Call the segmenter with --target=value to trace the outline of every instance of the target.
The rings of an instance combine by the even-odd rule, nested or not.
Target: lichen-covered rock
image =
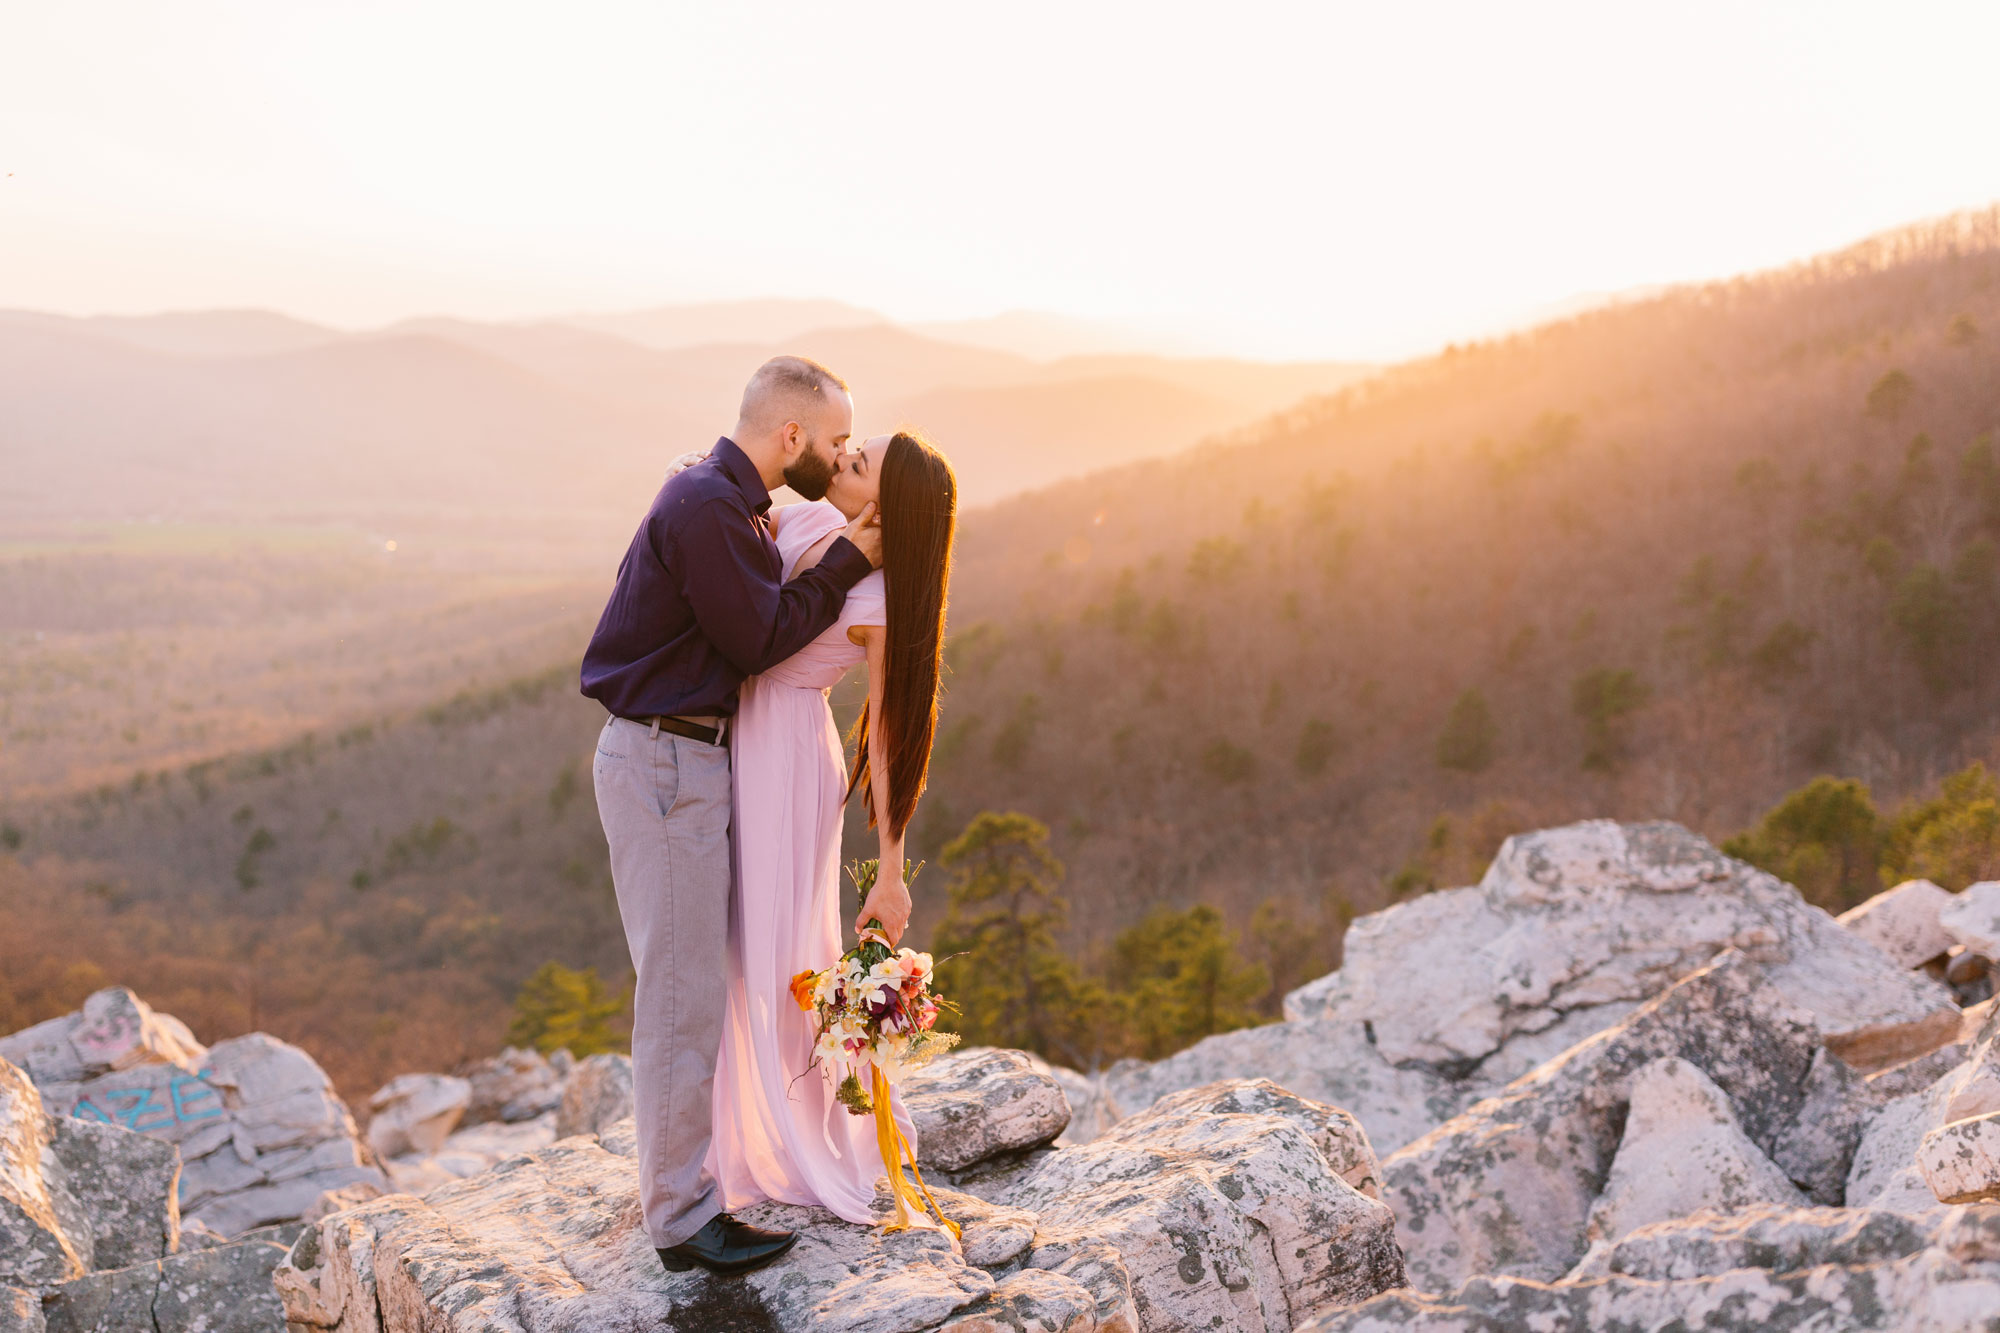
[[[1952,939],[1969,950],[1991,960],[2000,961],[2000,881],[1984,881],[1973,884],[1955,896],[1952,902],[1942,908],[1939,914],[1939,924]],[[0,1056],[7,1053],[1,1048]]]
[[[1918,1165],[1934,1195],[1942,1202],[1955,1204],[2000,1200],[2000,1112],[1947,1122],[1924,1136],[1917,1152]]]
[[[22,1068],[33,1082],[44,1089],[82,1083],[108,1073],[150,1063],[193,1068],[207,1053],[185,1025],[171,1015],[157,1013],[126,988],[107,988],[89,995],[79,1010],[0,1038],[0,1057]]]
[[[985,1048],[950,1053],[910,1073],[899,1092],[913,1124],[920,1166],[955,1171],[1000,1153],[1035,1147],[1055,1140],[1069,1124],[1069,1106],[1060,1084],[1020,1051]]]
[[[175,1193],[181,1164],[173,1146],[112,1126],[86,1124],[50,1115],[35,1087],[20,1068],[0,1059],[0,1282],[23,1287],[47,1287],[97,1268],[120,1267],[171,1253],[179,1244],[180,1222]]]
[[[1942,1122],[1941,1110],[1944,1099],[1944,1080],[1939,1080],[1931,1088],[1891,1100],[1869,1118],[1857,1147],[1845,1191],[1845,1203],[1851,1207],[1872,1207],[1915,1213],[1934,1211],[1939,1205],[1917,1165],[1916,1153],[1925,1135]]]
[[[1591,1241],[1615,1241],[1643,1226],[1709,1209],[1728,1212],[1754,1204],[1803,1205],[1804,1198],[1788,1178],[1742,1130],[1727,1096],[1695,1065],[1678,1057],[1666,1057],[1643,1066],[1631,1076],[1629,1109],[1623,1135],[1600,1196],[1590,1209],[1586,1234]]]
[[[469,1083],[469,1097],[459,1124],[469,1127],[493,1121],[511,1123],[532,1120],[557,1109],[563,1098],[564,1078],[539,1051],[508,1046],[496,1056],[471,1063],[457,1072]]]
[[[1903,968],[1914,969],[1948,952],[1954,941],[1939,921],[1940,913],[1954,902],[1953,894],[1928,880],[1907,880],[1834,918],[1841,926],[1873,944]]]
[[[206,1248],[139,1265],[82,1275],[56,1288],[47,1299],[44,1310],[49,1333],[124,1333],[142,1329],[165,1333],[273,1333],[284,1326],[285,1314],[272,1284],[273,1270],[286,1255],[286,1246],[266,1240],[244,1239],[214,1248]]]
[[[1039,1333],[1094,1333],[1098,1328],[1095,1300],[1089,1290],[1070,1278],[1045,1270],[1023,1269],[1000,1280],[993,1291],[949,1319],[937,1333],[1021,1333],[1026,1329]]]
[[[1213,1035],[1176,1054],[1155,1062],[1121,1061],[1109,1070],[1104,1080],[1114,1102],[1128,1114],[1141,1111],[1168,1094],[1232,1078],[1267,1078],[1301,1096],[1346,1109],[1364,1125],[1377,1151],[1393,1151],[1447,1120],[1465,1105],[1465,1092],[1447,1076],[1419,1063],[1400,1068],[1386,1060],[1369,1039],[1365,1025],[1357,1020],[1310,1018]]]
[[[1893,1262],[1863,1266],[1823,1265],[1785,1273],[1750,1267],[1692,1279],[1659,1281],[1617,1275],[1593,1281],[1552,1285],[1505,1277],[1477,1277],[1449,1296],[1398,1291],[1300,1326],[1298,1333],[1516,1333],[1526,1330],[1706,1330],[1712,1333],[1908,1333],[1953,1333],[1992,1328],[2000,1302],[2000,1265],[1963,1262],[1936,1247]]]
[[[458,1124],[471,1100],[471,1084],[465,1079],[435,1073],[406,1073],[390,1080],[370,1097],[369,1144],[380,1158],[388,1158],[410,1154],[427,1155],[435,1153]]]
[[[747,1220],[801,1231],[801,1241],[781,1262],[739,1279],[715,1279],[704,1273],[670,1274],[663,1270],[642,1227],[633,1162],[587,1139],[568,1139],[544,1151],[510,1158],[480,1176],[435,1189],[424,1201],[394,1195],[325,1219],[310,1237],[301,1237],[275,1279],[292,1322],[349,1333],[408,1330],[511,1328],[528,1333],[580,1329],[616,1333],[672,1327],[909,1333],[933,1327],[994,1289],[993,1277],[967,1264],[942,1231],[916,1230],[894,1234],[847,1224],[820,1210],[765,1203],[741,1212]]]
[[[1115,1124],[1125,1113],[1113,1093],[1103,1072],[1085,1073],[1060,1066],[1048,1065],[1030,1053],[1022,1053],[1043,1069],[1061,1086],[1070,1109],[1069,1124],[1055,1142],[1059,1145],[1088,1142]]]
[[[556,1140],[556,1113],[552,1111],[532,1120],[515,1122],[489,1121],[453,1132],[431,1155],[411,1154],[384,1161],[383,1165],[396,1191],[421,1195],[445,1183],[478,1174],[505,1158],[552,1145]]]
[[[1299,1096],[1267,1078],[1223,1082],[1170,1095],[1153,1104],[1154,1124],[1170,1125],[1180,1123],[1183,1117],[1216,1114],[1278,1115],[1305,1129],[1330,1168],[1353,1188],[1369,1198],[1381,1199],[1380,1167],[1365,1130],[1354,1116],[1341,1108]]]
[[[353,1119],[319,1066],[299,1048],[257,1032],[202,1048],[179,1021],[150,1010],[127,990],[110,989],[91,995],[80,1011],[7,1037],[0,1046],[20,1052],[48,1110],[59,1116],[129,1129],[178,1148],[181,1162],[178,1203],[184,1221],[199,1221],[222,1235],[239,1235],[258,1226],[295,1219],[325,1191],[356,1183],[387,1184],[359,1141]]]
[[[555,1130],[558,1139],[586,1133],[597,1133],[633,1114],[633,1081],[629,1056],[613,1053],[599,1053],[578,1062],[565,1080]]]
[[[1888,1262],[1913,1256],[1931,1244],[1935,1228],[1928,1219],[1880,1209],[1759,1205],[1728,1214],[1707,1213],[1650,1224],[1594,1251],[1563,1280],[1576,1281],[1614,1274],[1663,1281],[1718,1275],[1741,1267],[1790,1272],[1827,1264],[1862,1265]]]
[[[1543,1031],[1576,1011],[1649,998],[1730,947],[1765,966],[1775,986],[1812,1014],[1828,1045],[1858,1067],[1875,1068],[1941,1044],[1956,1027],[1956,1010],[1940,983],[1904,969],[1773,877],[1726,856],[1680,825],[1599,820],[1510,837],[1477,887],[1439,892],[1360,918],[1348,930],[1337,994],[1321,997],[1346,1017],[1369,1021],[1382,1057],[1393,1065],[1418,1060],[1446,1072],[1470,1070],[1520,1035]]]
[[[1404,1280],[1389,1210],[1337,1176],[1314,1143],[1330,1126],[1324,1112],[1243,1084],[1224,1084],[1132,1116],[1092,1143],[1054,1151],[1010,1191],[1006,1203],[1039,1213],[1043,1229],[1029,1267],[1055,1267],[1090,1242],[1112,1245],[1123,1259],[1142,1329],[1286,1329],[1316,1313],[1365,1298]],[[1255,1113],[1225,1108],[1260,1103],[1266,1108]]]
[[[0,1333],[45,1333],[46,1325],[40,1300],[34,1293],[15,1287],[0,1285]]]
[[[1653,1061],[1674,1055],[1693,1063],[1727,1096],[1748,1139],[1768,1154],[1775,1148],[1805,1103],[1819,1040],[1811,1015],[1790,1004],[1755,964],[1734,951],[1680,982],[1613,1028],[1594,1036],[1382,1162],[1386,1197],[1394,1208],[1413,1286],[1426,1291],[1448,1291],[1477,1274],[1490,1272],[1552,1281],[1570,1269],[1585,1251],[1587,1219],[1619,1147],[1620,1129],[1634,1073]]]

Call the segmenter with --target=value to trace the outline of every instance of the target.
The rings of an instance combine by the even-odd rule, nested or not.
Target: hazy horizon
[[[870,7],[833,23],[768,24],[757,15],[609,3],[563,26],[461,0],[303,10],[213,0],[169,10],[128,2],[56,7],[15,17],[16,64],[0,104],[0,306],[69,313],[258,307],[347,328],[442,312],[490,321],[805,292],[920,324],[1026,310],[1123,323],[1233,357],[1388,361],[1531,323],[1585,298],[1758,271],[1886,229],[2000,199],[2000,159],[1985,149],[1984,55],[2000,38],[2000,10],[1962,3],[1904,6],[1891,24],[1866,5],[1688,6],[1663,17],[1561,3],[1497,11],[1459,4],[1308,12],[1251,6],[1221,25],[1194,16],[1023,6],[1002,21],[905,4]]]

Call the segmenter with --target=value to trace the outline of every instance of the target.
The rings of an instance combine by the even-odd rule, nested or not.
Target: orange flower
[[[792,979],[789,987],[792,997],[802,1011],[812,1013],[814,1006],[812,994],[818,974],[811,969],[800,972]]]

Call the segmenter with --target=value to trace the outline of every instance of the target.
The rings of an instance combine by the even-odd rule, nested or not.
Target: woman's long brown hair
[[[947,460],[929,441],[914,431],[898,431],[883,452],[878,502],[883,542],[883,566],[887,606],[882,718],[871,720],[866,702],[855,727],[857,746],[847,794],[861,788],[870,827],[882,818],[868,782],[872,748],[887,751],[888,804],[887,821],[892,837],[902,837],[924,789],[936,725],[944,622],[955,524],[956,478]]]

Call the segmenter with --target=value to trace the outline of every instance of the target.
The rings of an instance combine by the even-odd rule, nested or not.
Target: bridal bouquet
[[[878,1141],[898,1211],[890,1231],[908,1226],[906,1206],[918,1203],[897,1165],[905,1159],[916,1172],[915,1155],[892,1118],[889,1089],[909,1072],[957,1045],[958,1035],[934,1029],[940,1012],[953,1006],[930,990],[935,965],[930,954],[890,946],[877,921],[871,921],[857,944],[827,969],[801,972],[791,980],[790,992],[802,1011],[814,1016],[814,1054],[827,1070],[841,1073],[836,1096],[852,1115],[875,1115]],[[848,868],[864,900],[879,871],[879,862],[856,862]],[[937,1211],[918,1170],[917,1183],[932,1211]],[[939,1213],[939,1220],[956,1235],[957,1227]],[[913,881],[921,862],[908,875]]]

